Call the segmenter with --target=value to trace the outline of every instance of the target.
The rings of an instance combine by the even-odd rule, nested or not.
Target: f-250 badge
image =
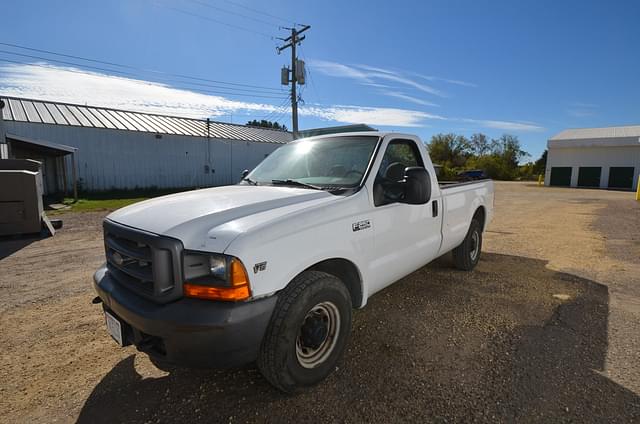
[[[364,220],[352,224],[352,229],[354,232],[366,229],[371,227],[371,225],[370,220]]]

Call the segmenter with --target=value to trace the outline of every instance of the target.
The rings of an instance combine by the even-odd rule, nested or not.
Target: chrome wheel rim
[[[314,368],[320,365],[330,356],[334,349],[338,339],[340,328],[340,314],[336,305],[328,301],[317,304],[308,311],[300,327],[296,341],[296,353],[297,359],[300,365],[305,368]]]
[[[471,236],[472,249],[470,253],[471,261],[475,261],[478,256],[480,248],[480,237],[477,231],[474,231]]]

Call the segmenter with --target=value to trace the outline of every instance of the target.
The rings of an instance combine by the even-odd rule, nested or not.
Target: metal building
[[[237,182],[243,170],[253,168],[270,153],[293,138],[290,132],[203,120],[64,103],[9,97],[3,97],[5,106],[2,110],[9,157],[34,159],[43,162],[43,178],[45,195],[70,190],[77,181],[81,188],[90,191],[144,188],[183,188],[225,185]]]
[[[563,131],[548,140],[548,154],[545,177],[545,185],[550,186],[583,187],[636,190],[640,172],[640,125],[617,127],[573,129]]]

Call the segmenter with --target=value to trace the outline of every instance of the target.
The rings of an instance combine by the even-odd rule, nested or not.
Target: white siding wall
[[[549,186],[551,169],[553,167],[572,167],[572,173],[571,186],[576,188],[578,177],[578,168],[587,166],[602,167],[600,186],[604,188],[608,187],[609,167],[635,167],[634,180],[634,190],[636,189],[640,172],[640,145],[637,146],[619,146],[597,147],[549,147],[548,157],[545,175],[545,185]]]
[[[108,129],[89,128],[9,121],[5,123],[7,133],[34,139],[49,141],[78,148],[77,157],[78,175],[85,189],[96,190],[147,188],[155,187],[163,188],[202,187],[232,184],[239,181],[242,170],[251,169],[282,144],[213,139],[207,142],[207,138],[164,134],[159,140],[154,133],[149,133]],[[205,165],[209,165],[210,173],[205,173]]]

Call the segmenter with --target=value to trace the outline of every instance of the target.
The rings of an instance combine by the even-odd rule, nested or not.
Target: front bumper
[[[242,302],[219,302],[187,298],[183,298],[167,304],[156,304],[135,294],[120,285],[110,275],[107,269],[104,265],[94,274],[94,287],[103,303],[105,309],[131,327],[125,331],[126,341],[135,344],[140,350],[161,361],[180,365],[196,367],[226,367],[242,365],[256,360],[262,340],[277,300],[276,295],[254,301]]]

